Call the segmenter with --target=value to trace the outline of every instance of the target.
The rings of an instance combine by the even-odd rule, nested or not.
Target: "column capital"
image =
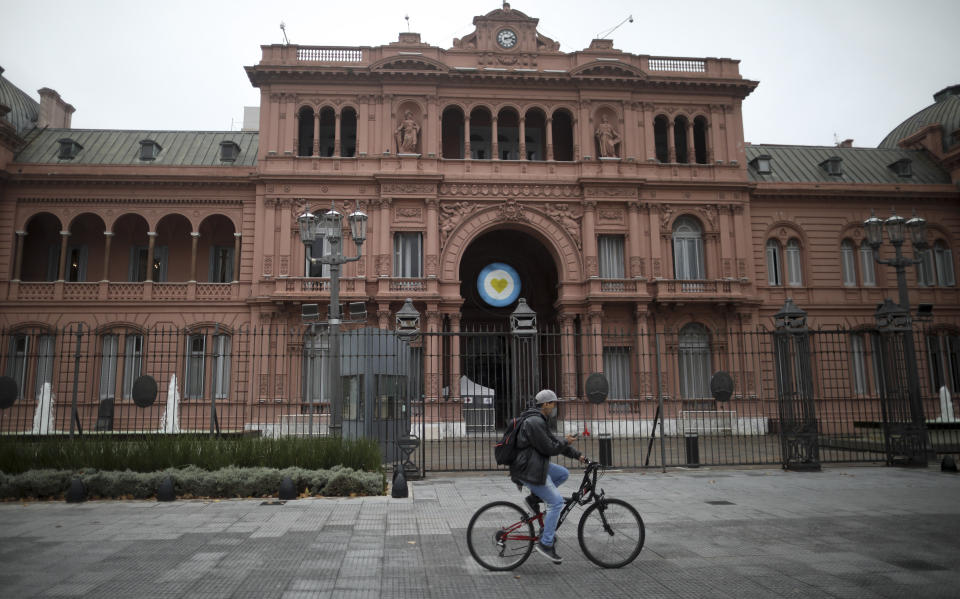
[[[70,231],[67,231],[61,230],[60,233],[61,236],[66,237],[70,237],[71,235]]]
[[[28,235],[27,231],[21,231],[19,230],[15,232],[16,235],[20,237],[24,237]]]
[[[148,237],[157,237],[158,235],[158,233],[153,231],[148,231],[150,232],[147,232]]]
[[[192,238],[196,239],[200,237],[200,233],[198,232],[191,232],[190,235]]]
[[[233,234],[235,238],[239,238],[242,237],[242,233],[237,232]]]
[[[111,231],[104,231],[104,236],[107,237],[111,237],[115,235],[115,233]]]

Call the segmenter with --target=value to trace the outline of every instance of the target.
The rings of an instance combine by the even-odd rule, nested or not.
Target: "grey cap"
[[[535,405],[541,405],[547,403],[556,402],[560,401],[558,397],[554,391],[547,389],[543,389],[536,394],[535,399]]]

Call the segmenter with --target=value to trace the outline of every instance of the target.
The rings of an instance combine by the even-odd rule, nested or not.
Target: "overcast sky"
[[[409,25],[426,42],[444,48],[473,30],[472,18],[500,7],[501,1],[410,0],[406,1],[170,0],[149,3],[136,0],[0,0],[0,62],[5,77],[37,99],[40,87],[51,87],[76,108],[72,126],[79,128],[207,130],[239,129],[244,106],[259,105],[259,91],[252,87],[242,67],[259,62],[261,44],[283,43],[279,24],[284,21],[291,44],[373,46],[392,42]],[[682,57],[726,57],[740,60],[740,74],[761,84],[744,102],[745,140],[754,143],[828,145],[851,137],[857,146],[874,146],[900,122],[932,102],[932,93],[960,81],[960,1],[956,0],[685,0],[681,2],[630,1],[516,0],[512,7],[540,20],[539,31],[559,42],[564,52],[584,49],[595,36],[634,16],[611,35],[616,48],[630,53]]]

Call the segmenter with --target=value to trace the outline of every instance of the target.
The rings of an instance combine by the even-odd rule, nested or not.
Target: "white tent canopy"
[[[483,386],[469,379],[466,375],[460,376],[460,398],[490,398],[485,401],[477,399],[476,403],[493,404],[493,399],[496,394],[495,390],[491,388]],[[449,387],[443,387],[442,392],[444,397],[449,397]]]

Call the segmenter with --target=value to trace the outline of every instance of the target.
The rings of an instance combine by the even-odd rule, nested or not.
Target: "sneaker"
[[[538,552],[546,557],[555,564],[562,564],[562,559],[556,552],[554,546],[546,546],[540,542],[536,542],[535,548]]]
[[[538,496],[531,494],[524,499],[526,503],[530,509],[532,514],[537,514],[540,510],[539,508],[540,500]]]

